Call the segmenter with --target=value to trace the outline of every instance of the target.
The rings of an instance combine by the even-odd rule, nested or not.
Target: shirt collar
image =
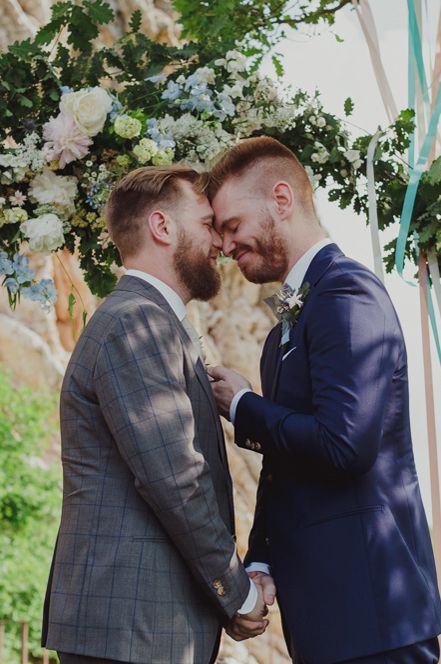
[[[332,243],[330,239],[326,238],[316,243],[306,251],[298,261],[293,265],[284,282],[289,285],[294,290],[299,289],[302,283],[309,266],[316,255],[322,248]]]
[[[177,293],[170,287],[162,281],[146,272],[134,269],[129,269],[124,274],[128,276],[133,276],[142,279],[156,288],[166,300],[180,321],[182,321],[186,314],[185,304]]]

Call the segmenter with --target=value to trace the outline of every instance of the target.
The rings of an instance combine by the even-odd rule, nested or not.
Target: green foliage
[[[354,104],[351,98],[349,97],[345,100],[344,105],[344,110],[345,116],[350,116],[352,113],[354,109]]]
[[[42,462],[41,456],[54,433],[55,426],[53,421],[55,404],[54,400],[25,387],[16,388],[10,376],[0,368],[0,620],[7,621],[6,656],[5,661],[18,661],[19,627],[16,623],[22,621],[30,621],[30,651],[37,655],[40,651],[39,644],[43,600],[59,518],[59,508],[61,495],[59,473]]]
[[[287,28],[297,29],[302,25],[335,24],[335,13],[347,5],[351,5],[351,0],[315,0],[292,3],[288,0],[228,0],[173,0],[173,4],[181,17],[180,21],[183,27],[183,36],[200,43],[203,51],[202,61],[208,61],[212,58],[221,56],[240,43],[260,61],[265,54],[285,36]],[[281,61],[276,59],[277,69]]]

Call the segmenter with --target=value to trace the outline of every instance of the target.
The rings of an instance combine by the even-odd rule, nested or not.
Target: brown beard
[[[189,292],[192,299],[207,301],[217,294],[221,285],[221,278],[219,273],[215,267],[209,262],[209,256],[205,255],[203,252],[186,233],[182,228],[179,232],[179,244],[174,257],[174,264],[176,272],[180,280]]]
[[[281,281],[287,272],[288,262],[286,251],[282,238],[277,234],[274,221],[271,217],[267,217],[261,226],[262,230],[261,237],[266,239],[256,239],[254,246],[250,250],[253,256],[261,260],[256,260],[256,264],[241,268],[241,271],[247,280],[259,284],[277,281]],[[235,250],[237,254],[242,248],[246,248],[246,245],[242,245]]]

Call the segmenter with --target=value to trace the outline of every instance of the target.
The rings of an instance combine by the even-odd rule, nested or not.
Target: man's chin
[[[193,299],[201,301],[207,301],[213,298],[219,293],[221,286],[221,278],[216,268],[213,273],[206,271],[198,272],[194,273],[199,275],[197,283],[192,282],[187,284],[191,293]]]
[[[270,274],[267,272],[244,268],[239,267],[240,271],[247,280],[252,283],[259,284],[272,283],[280,280],[280,276],[276,276],[272,273]]]

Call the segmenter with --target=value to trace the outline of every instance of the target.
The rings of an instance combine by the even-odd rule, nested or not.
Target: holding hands
[[[268,613],[268,606],[273,605],[276,592],[275,584],[271,576],[262,572],[249,572],[248,574],[255,584],[258,592],[258,599],[252,612],[245,614],[236,614],[229,622],[226,628],[227,634],[236,641],[239,641],[254,637],[264,633],[270,621],[264,618]]]

